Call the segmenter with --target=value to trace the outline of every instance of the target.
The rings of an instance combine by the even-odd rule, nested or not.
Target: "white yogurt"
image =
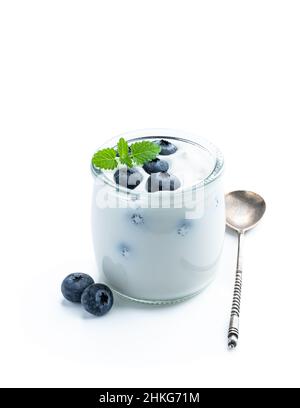
[[[138,168],[144,177],[142,183],[132,191],[125,189],[118,190],[113,178],[113,172],[105,172],[96,177],[93,196],[92,218],[94,247],[99,270],[111,288],[123,295],[136,300],[153,303],[173,302],[187,298],[197,293],[210,283],[215,275],[222,250],[225,227],[225,207],[220,175],[222,170],[222,160],[214,147],[204,141],[199,145],[180,139],[169,139],[174,134],[167,131],[150,130],[141,132],[141,137],[155,136],[155,140],[163,139],[171,141],[178,149],[174,155],[158,157],[169,162],[169,172],[179,178],[182,187],[172,193],[168,191],[152,193],[146,192],[146,183],[149,176],[142,168]],[[118,208],[108,208],[104,198],[112,203],[117,200]],[[173,206],[164,209],[161,198],[166,198]],[[131,139],[127,133],[126,140]]]

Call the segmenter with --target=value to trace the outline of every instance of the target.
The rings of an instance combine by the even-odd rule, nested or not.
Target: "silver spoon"
[[[242,250],[245,233],[256,226],[263,216],[266,209],[266,204],[262,197],[255,193],[247,191],[235,191],[226,195],[226,218],[227,226],[238,233],[238,253],[237,260],[236,277],[231,315],[230,324],[228,334],[228,346],[231,350],[237,347],[239,335],[239,323],[242,283]]]

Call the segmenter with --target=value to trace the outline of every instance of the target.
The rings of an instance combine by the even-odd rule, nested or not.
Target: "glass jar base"
[[[152,305],[168,305],[177,304],[188,300],[198,295],[206,289],[213,281],[215,277],[215,275],[213,278],[200,289],[193,293],[185,296],[172,299],[161,300],[159,299],[145,299],[132,297],[122,293],[116,290],[112,287],[111,286],[112,291],[121,297],[127,300],[129,300],[138,303]]]

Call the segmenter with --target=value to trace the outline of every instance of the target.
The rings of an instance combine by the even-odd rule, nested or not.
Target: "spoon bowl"
[[[248,231],[256,226],[263,216],[266,210],[266,204],[263,198],[259,195],[253,192],[247,191],[235,191],[226,195],[226,221],[228,226],[238,232],[242,233]]]

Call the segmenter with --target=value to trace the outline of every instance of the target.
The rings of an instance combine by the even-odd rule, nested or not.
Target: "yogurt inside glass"
[[[148,191],[149,175],[142,167],[137,167],[141,181],[133,190],[116,184],[114,175],[116,171],[102,171],[91,166],[95,181],[94,185],[92,211],[92,225],[94,248],[99,271],[106,282],[113,290],[130,299],[148,303],[171,303],[186,299],[198,293],[210,283],[215,276],[222,251],[225,228],[225,209],[222,182],[223,158],[219,150],[206,140],[178,131],[162,129],[150,129],[128,133],[120,136],[125,138],[129,144],[143,140],[157,141],[164,140],[175,146],[177,151],[168,155],[158,155],[159,159],[168,163],[167,173],[176,177],[179,183],[174,191]],[[119,137],[103,147],[116,146]]]

